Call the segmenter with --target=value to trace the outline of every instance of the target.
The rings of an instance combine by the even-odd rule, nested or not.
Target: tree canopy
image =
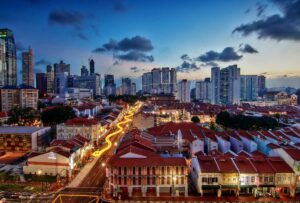
[[[56,106],[56,107],[43,111],[41,116],[43,124],[46,125],[55,125],[63,122],[69,119],[76,117],[76,115],[72,107],[68,106]]]
[[[200,120],[197,116],[193,116],[191,119],[192,122],[195,123],[199,123],[200,121]]]
[[[16,124],[20,126],[28,126],[32,125],[36,122],[40,121],[41,116],[39,112],[38,111],[34,109],[29,107],[23,108],[19,107],[15,107],[9,111],[9,115],[8,124]]]

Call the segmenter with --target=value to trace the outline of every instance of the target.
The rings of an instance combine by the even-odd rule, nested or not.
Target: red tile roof
[[[201,172],[206,173],[218,173],[219,171],[219,169],[216,162],[213,157],[209,156],[197,156],[198,160],[201,170]]]
[[[257,173],[256,169],[254,167],[250,161],[250,160],[244,157],[237,157],[233,159],[234,162],[238,169],[240,173]]]
[[[238,171],[234,164],[233,163],[232,159],[231,158],[219,156],[220,157],[215,157],[216,162],[219,167],[221,173],[238,173]]]
[[[293,169],[283,160],[279,157],[268,157],[270,158],[266,158],[266,159],[275,171],[277,173],[294,173]]]
[[[250,160],[256,169],[258,173],[273,173],[275,172],[274,168],[270,165],[270,163],[266,161],[267,160],[263,157],[255,157],[251,159]]]
[[[300,161],[300,150],[295,148],[284,148],[284,149],[288,155],[292,158],[297,161]]]
[[[65,125],[70,126],[75,126],[80,125],[89,126],[98,124],[98,120],[94,119],[90,119],[81,117],[75,117],[75,118],[67,120],[65,123]]]

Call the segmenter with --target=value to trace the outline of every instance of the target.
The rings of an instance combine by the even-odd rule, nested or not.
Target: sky
[[[178,79],[200,80],[210,76],[210,68],[214,66],[225,67],[236,63],[241,69],[241,74],[264,74],[267,78],[267,87],[273,87],[290,86],[300,88],[300,0],[225,0],[108,0],[11,0],[1,1],[0,12],[0,27],[9,28],[14,32],[18,53],[18,72],[21,71],[20,54],[30,46],[34,50],[35,58],[35,72],[45,72],[46,65],[56,63],[62,60],[71,65],[71,72],[79,75],[82,64],[88,66],[88,59],[93,58],[96,64],[96,71],[102,75],[107,74],[114,74],[116,78],[125,77],[130,77],[140,85],[140,79],[142,74],[156,67],[167,67],[176,68],[178,72]],[[21,81],[21,73],[17,79]]]

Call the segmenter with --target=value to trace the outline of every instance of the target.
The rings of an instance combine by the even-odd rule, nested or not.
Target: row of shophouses
[[[294,127],[271,131],[228,131],[217,133],[206,128],[201,127],[193,123],[175,123],[171,122],[142,131],[135,130],[124,137],[120,144],[117,152],[113,157],[108,167],[108,172],[110,192],[115,195],[121,191],[125,191],[130,195],[139,191],[144,197],[152,192],[158,196],[162,193],[167,192],[173,195],[179,194],[188,195],[188,175],[190,175],[198,193],[204,195],[211,193],[219,196],[224,195],[236,195],[251,194],[255,196],[265,194],[276,196],[281,195],[294,196],[300,189],[300,141],[300,130]]]

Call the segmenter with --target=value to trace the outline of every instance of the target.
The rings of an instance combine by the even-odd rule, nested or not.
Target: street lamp
[[[38,177],[40,178],[42,174],[42,170],[40,168],[37,172]],[[43,181],[41,177],[42,190],[43,192]]]
[[[106,165],[104,161],[101,165],[103,166],[101,167],[105,167]]]
[[[173,183],[172,185],[173,187],[172,186],[173,196],[175,196],[175,184],[176,180],[177,180],[175,176],[173,178]]]

